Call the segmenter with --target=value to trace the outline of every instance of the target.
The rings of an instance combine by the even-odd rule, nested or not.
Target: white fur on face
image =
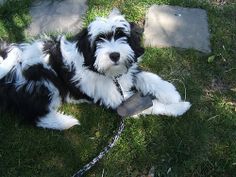
[[[118,28],[122,28],[125,34],[130,35],[130,24],[125,20],[124,16],[115,10],[113,10],[110,14],[108,18],[99,17],[89,25],[88,29],[91,43],[92,44],[97,36],[102,33],[106,33],[113,32]]]
[[[111,41],[107,40],[103,40],[103,41],[97,44],[97,48],[95,54],[96,59],[94,65],[95,68],[100,72],[106,74],[104,75],[114,76],[125,73],[127,72],[129,63],[133,62],[134,54],[134,52],[126,41],[126,37],[123,37],[116,40],[112,37]],[[109,55],[114,52],[116,52],[120,54],[120,59],[116,62],[112,61]]]
[[[117,9],[114,9],[107,18],[101,18],[103,17],[98,18],[89,25],[88,29],[88,33],[90,38],[91,46],[96,48],[95,54],[96,60],[95,58],[94,68],[96,68],[98,72],[102,73],[108,76],[115,76],[126,73],[131,62],[133,62],[134,52],[128,43],[127,39],[130,34],[130,25],[120,13]],[[121,54],[118,62],[112,61],[109,55],[114,52]],[[121,30],[123,34],[119,37],[115,37],[117,29]],[[99,35],[105,36],[104,38],[100,38],[99,42],[96,41]],[[106,35],[111,36],[106,39]]]

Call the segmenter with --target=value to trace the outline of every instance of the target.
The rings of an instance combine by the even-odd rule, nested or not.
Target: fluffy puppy
[[[62,114],[57,111],[58,107],[64,102],[74,103],[89,102],[96,103],[115,110],[122,102],[131,96],[136,92],[140,92],[144,95],[152,95],[153,99],[153,106],[142,112],[143,115],[150,114],[173,116],[179,116],[186,112],[190,107],[190,103],[181,100],[180,95],[172,84],[161,79],[158,75],[148,72],[142,71],[138,66],[138,61],[144,50],[141,46],[141,36],[133,29],[134,25],[126,21],[117,9],[114,9],[107,18],[100,17],[91,23],[70,41],[61,36],[56,39],[40,39],[31,43],[15,44],[1,47],[0,58],[0,111],[12,110],[23,116],[26,119],[35,123],[39,127],[54,129],[63,130],[79,124],[78,120],[72,116]]]

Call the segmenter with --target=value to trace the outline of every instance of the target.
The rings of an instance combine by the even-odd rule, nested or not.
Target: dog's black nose
[[[113,53],[109,53],[111,54],[109,55],[111,60],[114,62],[115,62],[119,61],[120,57],[120,53],[116,52],[111,52]]]

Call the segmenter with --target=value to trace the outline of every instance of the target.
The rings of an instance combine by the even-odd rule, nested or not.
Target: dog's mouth
[[[104,71],[104,73],[105,75],[114,77],[120,75],[127,73],[128,69],[126,66],[118,62],[115,63],[114,63],[108,68]]]
[[[119,66],[120,64],[120,62],[114,62],[113,65],[115,66]]]

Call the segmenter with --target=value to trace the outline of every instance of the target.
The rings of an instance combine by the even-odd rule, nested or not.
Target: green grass
[[[8,0],[4,5],[0,6],[0,39],[5,40],[12,42],[15,42],[20,41],[25,38],[25,35],[24,30],[30,22],[29,7],[31,3],[32,0],[22,0],[24,1],[16,0]]]
[[[191,110],[181,117],[175,118],[163,116],[148,116],[137,119],[127,119],[124,133],[118,143],[104,159],[85,176],[92,177],[99,176],[114,177],[135,177],[147,174],[151,167],[155,167],[155,176],[160,177],[236,177],[236,59],[236,4],[231,1],[223,6],[216,5],[212,0],[208,3],[204,1],[182,0],[132,0],[128,1],[122,0],[88,0],[89,8],[85,20],[85,26],[98,15],[107,15],[113,7],[118,7],[130,21],[134,21],[140,24],[144,19],[147,8],[153,3],[162,4],[178,5],[186,7],[197,7],[206,9],[208,13],[211,36],[212,53],[207,56],[192,50],[179,50],[174,48],[160,49],[146,48],[141,65],[145,70],[151,71],[174,83],[184,98],[186,88],[186,99],[192,103]],[[70,176],[99,153],[111,138],[117,127],[119,121],[117,115],[103,108],[93,105],[82,104],[84,105],[64,105],[61,109],[67,113],[76,116],[80,121],[82,125],[63,132],[36,128],[19,121],[16,116],[10,113],[0,113],[0,177],[63,177]],[[24,0],[24,3],[17,1],[10,1],[0,8],[0,38],[13,42],[27,40],[24,30],[30,21],[29,10],[30,0]]]

